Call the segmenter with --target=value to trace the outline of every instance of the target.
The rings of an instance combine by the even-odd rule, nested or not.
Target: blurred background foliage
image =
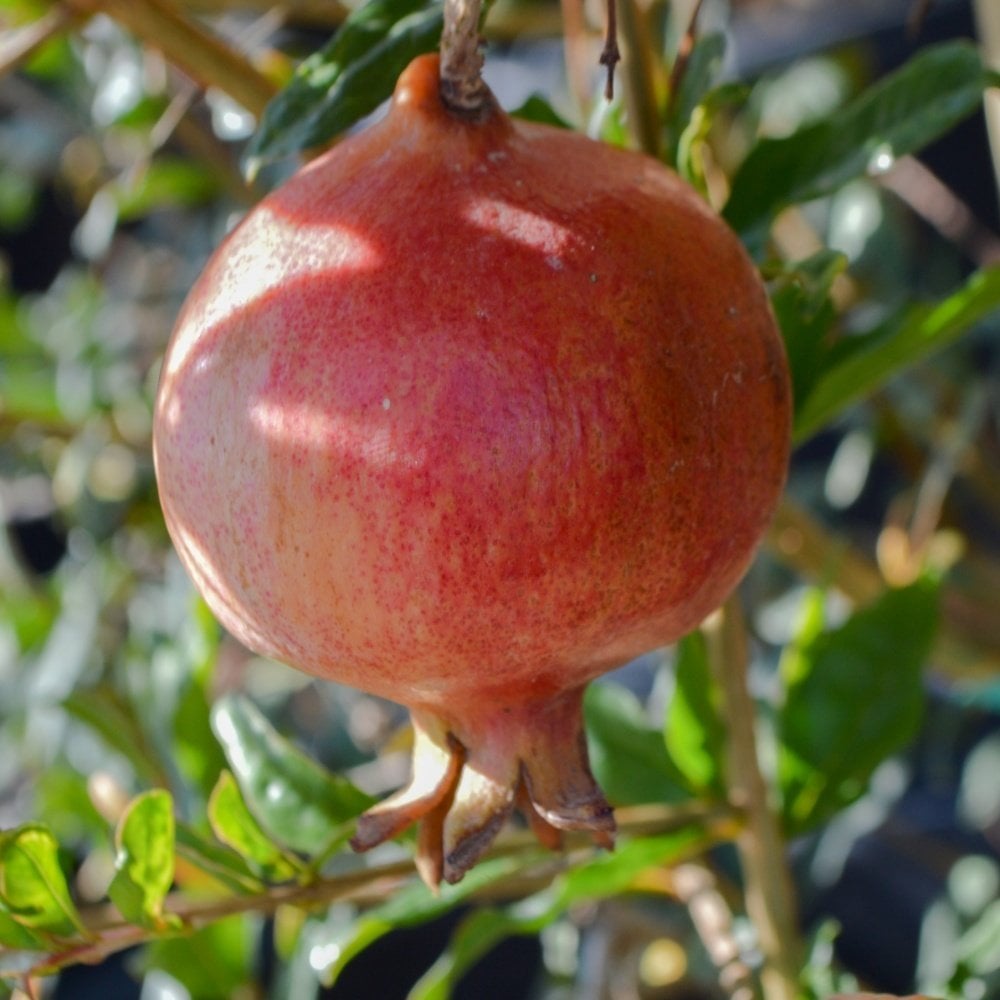
[[[404,997],[671,998],[751,995],[760,953],[739,889],[739,819],[727,807],[727,700],[714,679],[710,636],[643,658],[589,693],[588,720],[595,771],[623,817],[623,845],[606,859],[577,850],[571,868],[539,856],[516,831],[463,883],[436,899],[412,879],[405,844],[360,860],[341,850],[353,815],[405,777],[407,736],[398,708],[254,657],[219,631],[172,554],[157,503],[150,451],[151,405],[159,361],[180,303],[212,248],[244,210],[294,166],[289,155],[344,126],[323,104],[337,78],[293,70],[326,42],[349,11],[337,2],[237,0],[0,0],[0,723],[0,988],[63,997]],[[693,5],[623,1],[625,58],[613,104],[598,101],[600,11],[566,5],[567,74],[557,5],[499,0],[489,15],[487,77],[505,106],[566,121],[613,141],[656,148],[722,207],[731,181],[761,143],[815,128],[820,151],[839,128],[866,167],[764,212],[757,191],[726,208],[762,261],[795,363],[800,429],[786,503],[742,592],[751,642],[750,689],[757,706],[763,766],[779,796],[806,958],[800,996],[825,996],[856,984],[974,1000],[1000,996],[1000,444],[997,192],[983,113],[974,109],[915,158],[863,144],[843,110],[910,58],[949,38],[989,38],[992,0],[969,2],[763,0],[699,5],[699,44],[666,91]],[[842,337],[880,329],[890,357],[838,369],[825,348],[832,328]],[[25,974],[72,947],[91,963],[42,980]],[[421,43],[435,8],[385,4],[394,18],[410,12]],[[394,76],[382,60],[364,84],[372,108]],[[924,86],[949,98],[960,88],[923,72]],[[763,158],[764,189],[780,162]],[[915,305],[945,302],[929,321]],[[349,56],[353,35],[333,35]]]

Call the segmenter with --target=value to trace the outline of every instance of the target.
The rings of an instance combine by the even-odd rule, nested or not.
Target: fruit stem
[[[482,0],[444,0],[444,25],[441,42],[440,81],[441,97],[446,106],[454,112],[468,116],[477,116],[489,106],[489,91],[481,76],[483,57],[480,47],[480,27]]]

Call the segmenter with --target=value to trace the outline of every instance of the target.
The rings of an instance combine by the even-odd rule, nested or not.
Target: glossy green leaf
[[[613,681],[590,685],[585,695],[584,706],[591,767],[599,784],[613,805],[627,805],[651,802],[674,802],[689,797],[667,753],[661,732],[649,724],[638,701],[633,694]]]
[[[415,56],[432,50],[439,41],[443,20],[441,4],[424,0],[371,0],[354,10],[326,45],[301,63],[289,85],[270,102],[246,153],[246,172],[252,177],[263,164],[327,142],[376,109],[392,92],[399,74]]]
[[[262,829],[244,802],[235,779],[230,771],[223,770],[208,803],[208,816],[214,833],[219,840],[235,850],[266,878],[272,881],[288,880],[301,868]]]
[[[800,833],[823,821],[862,795],[873,771],[885,758],[905,747],[919,728],[924,700],[921,673],[937,629],[937,585],[923,580],[904,588],[889,590],[874,603],[854,613],[844,624],[832,630],[823,629],[823,596],[818,593],[811,596],[796,640],[786,650],[780,666],[786,694],[776,720],[779,748],[778,771],[785,821],[791,833]]]
[[[222,746],[248,808],[266,833],[284,845],[309,856],[324,854],[349,838],[352,831],[352,820],[373,803],[372,799],[342,777],[332,774],[309,758],[278,733],[258,709],[243,696],[230,696],[217,703],[212,716],[213,729]]]
[[[675,688],[666,712],[664,739],[672,761],[692,792],[725,798],[724,756],[726,743],[726,727],[719,713],[719,698],[708,660],[705,639],[699,631],[685,637],[678,645],[675,669]]]
[[[152,790],[134,798],[118,823],[115,836],[116,855],[115,862],[116,872],[107,893],[124,917],[134,923],[159,929],[178,925],[177,918],[163,912],[164,900],[172,885],[174,873],[175,827],[172,796],[164,790]]]
[[[822,360],[822,371],[814,376],[814,382],[796,409],[794,432],[796,440],[803,440],[827,424],[848,406],[869,394],[908,366],[943,348],[990,316],[1000,317],[1000,267],[994,266],[975,273],[966,284],[937,305],[917,305],[870,333],[840,340]]]
[[[763,139],[754,146],[734,177],[723,217],[753,246],[759,246],[774,216],[787,206],[823,196],[870,170],[885,169],[894,159],[918,150],[940,136],[980,106],[983,90],[997,76],[985,70],[975,46],[971,42],[953,41],[924,49],[899,70],[869,88],[843,108],[821,121],[805,126],[786,138]]]
[[[8,915],[30,931],[68,937],[83,932],[83,925],[69,892],[64,873],[60,865],[58,844],[50,831],[39,824],[29,824],[0,835],[0,902]]]

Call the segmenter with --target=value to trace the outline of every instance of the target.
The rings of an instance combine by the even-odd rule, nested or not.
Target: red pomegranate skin
[[[179,555],[221,623],[248,647],[317,675],[404,703],[412,709],[419,741],[412,785],[359,826],[358,846],[366,847],[421,815],[424,878],[458,878],[484,848],[517,797],[547,843],[555,828],[584,827],[608,843],[614,821],[588,770],[578,714],[585,682],[685,633],[723,601],[745,571],[783,488],[789,445],[790,391],[784,351],[760,279],[736,238],[689,187],[658,162],[566,131],[510,118],[492,104],[476,119],[455,115],[439,99],[436,55],[418,58],[401,76],[387,117],[312,162],[253,209],[214,254],[183,307],[164,362],[155,415],[155,461],[164,514]]]

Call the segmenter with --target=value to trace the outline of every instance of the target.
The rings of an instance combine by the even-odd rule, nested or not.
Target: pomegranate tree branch
[[[748,658],[746,631],[738,600],[731,597],[725,606],[709,618],[703,627],[711,666],[722,694],[723,715],[728,721],[728,781],[731,804],[745,813],[745,827],[736,839],[744,880],[747,912],[755,928],[763,961],[761,980],[765,1000],[796,1000],[799,994],[798,985],[802,947],[800,941],[794,893],[785,860],[785,846],[776,815],[772,810],[768,788],[760,769],[755,734],[755,709],[747,684]]]
[[[440,70],[442,99],[449,108],[458,113],[474,116],[482,112],[488,102],[488,90],[481,77],[483,58],[480,43],[480,24],[483,0],[444,0],[444,24],[441,42],[441,59]]]
[[[247,913],[272,914],[284,906],[310,909],[345,900],[364,906],[377,904],[414,876],[413,860],[405,859],[307,882],[269,886],[257,893],[196,900],[174,892],[166,899],[165,912],[182,918],[182,930],[158,930],[122,922],[116,910],[107,903],[82,911],[89,939],[66,944],[65,950],[47,955],[27,973],[31,976],[46,976],[73,965],[98,962],[116,952],[178,933],[183,934],[229,916]],[[695,801],[673,805],[652,805],[622,808],[617,813],[619,831],[644,836],[667,833],[695,824],[701,827],[705,837],[698,847],[699,852],[735,838],[742,828],[742,819],[727,807]],[[490,854],[494,856],[524,856],[525,868],[494,885],[488,885],[475,894],[475,899],[497,901],[519,898],[542,889],[570,864],[582,861],[593,854],[588,837],[574,834],[567,835],[567,857],[549,857],[540,866],[538,844],[529,830],[506,832]]]

